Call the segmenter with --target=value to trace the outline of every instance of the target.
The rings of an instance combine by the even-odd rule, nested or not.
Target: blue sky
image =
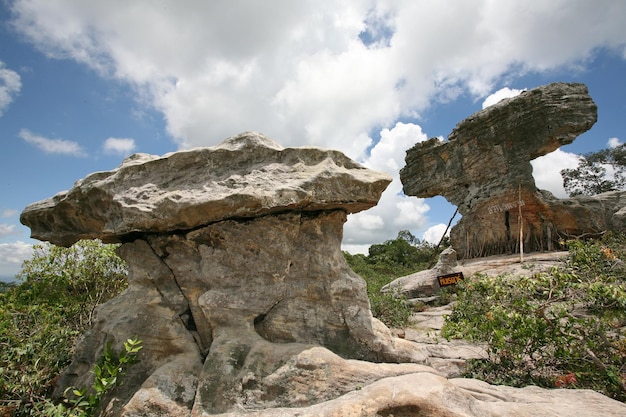
[[[29,229],[19,224],[19,214],[25,206],[66,189],[90,172],[113,169],[132,152],[159,154],[196,146],[213,146],[231,135],[250,130],[260,131],[285,146],[311,145],[338,149],[374,169],[383,170],[396,177],[376,208],[351,217],[345,228],[344,248],[362,252],[371,244],[394,238],[399,230],[408,229],[417,236],[433,238],[455,210],[441,198],[425,200],[403,197],[397,176],[407,148],[432,136],[447,136],[458,122],[482,108],[485,99],[495,94],[508,95],[555,81],[584,82],[598,105],[599,123],[573,143],[535,163],[537,185],[561,195],[559,170],[576,164],[576,154],[601,149],[626,139],[626,2],[619,0],[512,0],[507,2],[442,0],[366,0],[353,2],[276,0],[269,3],[249,0],[197,1],[145,1],[0,0],[0,136],[3,148],[0,157],[0,280],[12,277],[30,252]]]

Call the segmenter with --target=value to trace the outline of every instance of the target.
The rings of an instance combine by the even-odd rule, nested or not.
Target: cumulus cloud
[[[22,84],[20,75],[16,72],[7,68],[5,64],[0,60],[0,116],[1,118],[4,112],[13,101],[16,95],[20,92]]]
[[[622,143],[619,138],[615,137],[609,138],[607,145],[610,148],[615,148],[621,145],[622,145]]]
[[[106,139],[103,145],[103,149],[105,153],[112,154],[129,155],[136,149],[136,145],[134,139],[126,138],[115,138],[111,137]]]
[[[26,129],[21,129],[18,136],[28,143],[34,145],[45,153],[54,154],[58,154],[82,157],[86,156],[85,152],[77,142],[60,139],[51,139],[33,133]]]
[[[512,89],[505,87],[501,89],[486,97],[482,104],[483,109],[490,106],[495,104],[506,98],[514,97],[520,94],[527,89],[518,90],[520,89]]]
[[[350,251],[356,250],[363,253],[362,246],[373,243],[379,243],[396,237],[399,230],[410,230],[414,231],[423,227],[426,221],[426,215],[430,208],[423,199],[412,197],[406,197],[402,192],[402,185],[399,178],[399,171],[404,165],[405,152],[416,143],[427,140],[427,136],[422,131],[421,127],[415,124],[398,122],[392,129],[383,129],[380,133],[380,139],[371,150],[369,156],[363,161],[364,165],[371,169],[388,173],[392,178],[392,182],[383,193],[377,206],[367,211],[350,215],[344,229],[344,249]]]
[[[425,137],[417,125],[395,125],[396,120],[415,120],[434,101],[450,101],[466,93],[476,99],[487,96],[499,84],[521,74],[571,66],[583,67],[599,47],[626,52],[626,2],[606,0],[587,2],[526,0],[457,2],[420,0],[337,2],[330,0],[275,0],[269,8],[262,2],[239,0],[188,1],[114,0],[84,3],[71,0],[16,0],[11,3],[14,28],[48,56],[74,60],[133,87],[139,100],[162,112],[167,129],[180,148],[213,145],[234,134],[252,130],[262,132],[286,146],[313,145],[337,149],[375,169],[384,170],[395,177],[378,206],[366,213],[351,216],[346,226],[346,244],[363,245],[395,237],[399,227],[413,230],[423,226],[428,207],[424,200],[403,197],[397,176],[406,149]],[[64,149],[74,143],[43,138],[32,142],[45,149],[50,144]],[[544,177],[548,167],[536,161],[538,182],[552,183],[555,179]],[[380,143],[372,133],[380,130]],[[499,94],[516,92],[504,89]]]
[[[13,243],[0,243],[0,280],[5,281],[9,281],[13,280],[16,274],[20,271],[23,261],[30,258],[33,250],[31,245],[21,241],[18,241]]]
[[[286,145],[310,144],[338,148],[354,158],[363,156],[370,147],[369,134],[375,127],[388,126],[400,117],[416,117],[433,100],[450,100],[467,91],[478,98],[489,93],[505,72],[541,71],[564,65],[579,65],[599,47],[624,49],[626,32],[622,17],[626,14],[626,2],[571,3],[521,0],[502,2],[484,0],[446,6],[440,2],[375,0],[339,3],[330,0],[276,1],[271,7],[243,0],[187,1],[184,5],[175,1],[153,2],[148,0],[93,2],[88,7],[71,0],[17,0],[12,3],[14,27],[49,56],[75,59],[111,77],[116,77],[135,87],[142,98],[164,113],[168,130],[181,147],[212,145],[233,134],[248,130],[260,131]]]
[[[441,239],[443,235],[446,230],[447,225],[441,223],[430,227],[424,232],[423,236],[423,240],[436,245]],[[449,236],[449,229],[445,235]]]
[[[0,238],[1,238],[12,235],[16,233],[15,226],[16,225],[10,224],[4,224],[0,223]]]
[[[577,168],[581,156],[558,149],[553,152],[535,159],[531,163],[533,167],[533,175],[536,185],[539,189],[543,189],[549,191],[559,198],[566,198],[567,194],[563,186],[563,179],[559,171],[568,168]]]

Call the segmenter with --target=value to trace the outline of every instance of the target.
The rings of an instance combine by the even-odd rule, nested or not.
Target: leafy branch
[[[48,417],[88,417],[93,416],[105,394],[114,387],[121,384],[120,380],[129,366],[137,362],[137,356],[142,347],[142,341],[135,338],[124,341],[124,348],[117,357],[110,347],[110,343],[107,343],[103,356],[93,368],[94,380],[90,390],[85,387],[78,389],[70,386],[65,392],[66,398],[65,403],[55,405],[50,402],[44,413]],[[73,398],[67,398],[69,393],[73,394]]]

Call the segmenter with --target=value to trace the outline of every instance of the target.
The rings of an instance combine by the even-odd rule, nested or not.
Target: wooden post
[[[522,211],[521,188],[521,184],[519,184],[518,200],[519,222],[519,234],[520,256],[520,263],[523,263],[524,259],[523,238],[523,224]]]
[[[551,233],[551,224],[548,224],[547,227],[547,241],[548,239],[547,246],[547,250],[552,252],[553,248]]]

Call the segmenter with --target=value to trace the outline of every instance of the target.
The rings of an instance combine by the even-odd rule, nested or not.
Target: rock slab
[[[381,291],[391,293],[398,297],[404,297],[408,299],[425,299],[438,296],[441,290],[438,277],[454,273],[463,272],[458,265],[456,251],[448,246],[440,255],[436,264],[431,268],[398,278],[386,285],[382,287]]]
[[[21,214],[21,222],[31,228],[31,237],[61,246],[69,246],[81,239],[99,239],[107,243],[116,243],[133,240],[142,234],[168,233],[193,229],[222,220],[235,218],[243,219],[287,211],[312,212],[337,209],[352,213],[367,209],[377,204],[381,194],[392,179],[387,175],[366,169],[340,152],[315,148],[285,148],[263,135],[253,132],[248,132],[227,139],[217,146],[170,153],[160,157],[146,154],[136,154],[124,160],[118,168],[111,171],[94,173],[76,182],[73,187],[50,198],[27,206]]]

